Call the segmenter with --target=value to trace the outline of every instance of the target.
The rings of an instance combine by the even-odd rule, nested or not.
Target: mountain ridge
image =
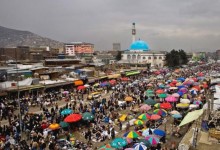
[[[48,46],[54,48],[63,48],[64,43],[54,40],[53,40],[49,38],[43,37],[37,34],[33,33],[29,31],[24,31],[15,29],[11,29],[6,27],[0,26],[0,47],[5,48],[9,47],[26,46],[34,47],[43,46]]]

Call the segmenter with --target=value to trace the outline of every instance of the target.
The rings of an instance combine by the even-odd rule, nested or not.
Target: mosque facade
[[[159,67],[163,67],[165,63],[165,56],[166,52],[157,51],[151,50],[147,42],[140,40],[135,40],[135,36],[136,32],[135,28],[135,24],[133,22],[133,27],[132,32],[133,38],[132,36],[133,41],[129,49],[123,51],[122,56],[121,63],[138,64],[150,64],[151,68],[152,66]]]

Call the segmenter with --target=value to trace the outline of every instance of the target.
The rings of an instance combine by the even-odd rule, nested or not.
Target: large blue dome
[[[140,40],[133,42],[130,46],[130,50],[141,50],[146,51],[150,50],[149,47],[149,45],[145,42],[141,40]]]

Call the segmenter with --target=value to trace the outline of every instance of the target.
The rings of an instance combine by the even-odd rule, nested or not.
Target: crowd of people
[[[33,150],[43,150],[47,147],[51,150],[57,150],[61,148],[66,148],[69,146],[73,148],[86,150],[95,149],[96,145],[96,142],[106,143],[106,141],[112,140],[123,132],[133,129],[139,133],[147,128],[154,129],[164,123],[166,123],[166,116],[164,116],[158,121],[151,120],[140,126],[130,127],[134,125],[129,120],[124,122],[119,119],[122,111],[127,112],[131,118],[136,118],[140,115],[141,111],[134,111],[135,109],[140,107],[147,99],[152,99],[159,103],[163,103],[165,99],[160,97],[156,94],[150,97],[146,93],[147,90],[152,89],[154,94],[159,89],[161,84],[166,85],[163,87],[164,93],[171,94],[176,93],[178,89],[171,90],[166,86],[179,77],[185,78],[195,78],[199,82],[207,82],[208,87],[202,87],[194,93],[189,90],[186,93],[191,104],[200,97],[201,103],[196,109],[200,109],[206,101],[206,95],[210,82],[206,77],[213,71],[219,71],[219,66],[216,64],[209,64],[179,69],[179,72],[169,69],[161,69],[159,73],[155,71],[144,73],[144,72],[139,75],[129,77],[124,80],[118,79],[115,84],[108,87],[102,87],[106,92],[106,94],[103,93],[99,98],[96,98],[91,101],[88,101],[86,95],[94,91],[95,87],[92,85],[86,90],[78,91],[75,89],[65,89],[70,93],[75,92],[75,96],[70,96],[70,94],[66,96],[69,100],[66,105],[60,107],[58,103],[62,101],[62,93],[54,92],[50,92],[38,95],[39,96],[31,96],[32,100],[23,97],[20,99],[21,103],[21,114],[14,114],[14,110],[18,107],[18,101],[15,97],[11,103],[7,102],[7,98],[0,101],[0,116],[2,121],[10,118],[10,125],[0,125],[0,131],[1,149],[8,150],[12,148],[17,149],[27,148]],[[81,114],[88,112],[95,116],[93,120],[82,120],[74,123],[70,123],[69,127],[52,130],[48,128],[50,124],[62,122],[67,115],[60,115],[63,109],[71,109],[72,113]],[[31,101],[36,101],[36,107],[39,107],[42,112],[38,113],[30,113],[30,109],[32,108]],[[78,132],[81,137],[75,136],[72,144],[70,138],[72,132]],[[181,98],[180,96],[176,102],[177,103],[172,103],[172,110],[178,110],[176,104],[180,102]],[[184,117],[190,109],[180,109],[180,113]],[[161,142],[156,145],[149,148],[151,149],[162,149]],[[173,124],[177,127],[181,120],[175,119]],[[58,142],[61,136],[65,138],[64,144],[59,144],[62,142]],[[124,101],[127,96],[132,97],[132,101]],[[160,139],[162,143],[166,143],[166,137]],[[178,127],[176,129],[178,134],[181,135]],[[151,112],[152,112],[156,109],[153,105]],[[48,109],[48,101],[51,105]],[[155,128],[156,122],[159,122]],[[192,85],[187,88],[191,89]],[[198,75],[199,72],[203,75]],[[174,150],[176,147],[172,146]],[[21,115],[21,123],[20,120],[20,116]]]

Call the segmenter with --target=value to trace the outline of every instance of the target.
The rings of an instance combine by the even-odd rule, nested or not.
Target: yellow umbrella
[[[60,128],[60,125],[57,123],[54,123],[50,124],[48,128],[52,130],[55,130]]]
[[[92,86],[96,87],[100,85],[99,83],[96,83]]]
[[[127,96],[125,99],[125,101],[133,101],[133,98],[131,96]]]
[[[175,106],[178,108],[185,108],[189,107],[189,104],[185,103],[180,103]]]

